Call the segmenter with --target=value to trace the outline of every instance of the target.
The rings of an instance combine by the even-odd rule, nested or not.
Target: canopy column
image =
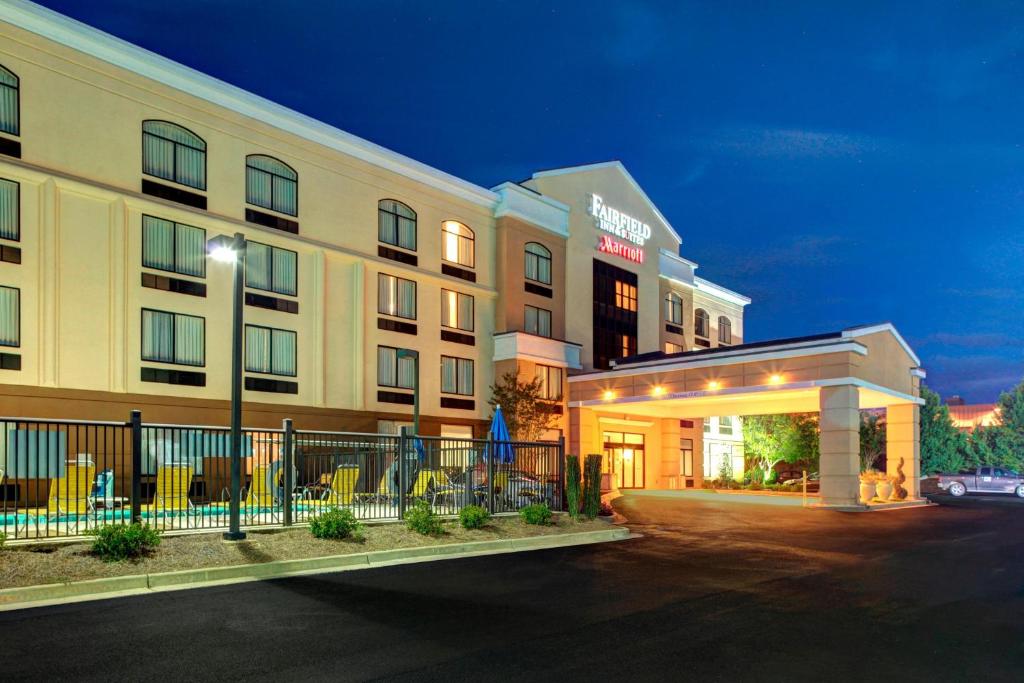
[[[860,421],[858,388],[853,385],[821,387],[819,394],[820,416],[820,492],[822,504],[826,506],[849,506],[858,504],[859,474],[859,427]]]
[[[898,477],[900,468],[905,479],[902,485],[908,493],[907,499],[918,499],[920,479],[920,438],[919,434],[920,410],[919,405],[907,403],[888,406],[886,410],[886,448],[887,474],[894,478]]]

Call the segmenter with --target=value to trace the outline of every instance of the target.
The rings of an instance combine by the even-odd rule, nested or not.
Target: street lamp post
[[[215,260],[233,263],[232,349],[230,446],[231,474],[229,512],[229,530],[222,535],[225,540],[236,541],[244,539],[246,535],[240,528],[241,457],[242,451],[242,435],[241,428],[243,328],[244,296],[244,273],[246,242],[243,233],[236,233],[231,241],[225,236],[219,236],[210,241],[210,254]]]
[[[413,431],[414,435],[419,435],[420,392],[419,389],[419,354],[417,350],[403,349],[398,349],[396,356],[396,362],[405,358],[410,358],[414,361],[413,406]]]

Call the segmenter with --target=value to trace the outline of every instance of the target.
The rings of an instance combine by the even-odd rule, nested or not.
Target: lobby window
[[[206,190],[206,144],[204,140],[185,128],[169,122],[156,120],[143,121],[143,173],[201,190]]]
[[[386,346],[378,346],[377,386],[413,389],[415,384],[415,359],[411,357],[398,358],[399,349]]]
[[[408,250],[415,251],[417,247],[417,215],[409,206],[395,200],[386,199],[378,201],[378,230],[380,242],[400,247]]]
[[[20,289],[0,285],[0,346],[15,347],[20,347]]]
[[[549,400],[561,400],[562,396],[562,386],[563,372],[562,368],[542,365],[535,366],[535,377],[540,380],[541,398]]]
[[[142,246],[143,254],[142,263],[144,267],[167,271],[197,277],[205,277],[206,267],[206,231],[200,228],[150,216],[143,214],[142,221],[143,235]]]
[[[291,167],[277,159],[264,155],[248,155],[246,159],[246,200],[249,204],[297,217],[297,174]]]
[[[708,313],[702,309],[696,309],[694,316],[695,320],[694,325],[695,335],[704,338],[708,338],[710,334],[709,331],[710,322]]]
[[[620,281],[615,281],[615,302],[617,307],[621,309],[633,312],[637,312],[637,286]]]
[[[718,432],[722,435],[733,435],[733,422],[732,417],[726,416],[720,416],[718,422]]]
[[[680,438],[680,449],[681,470],[683,477],[689,477],[693,476],[693,440],[688,438]]]
[[[637,342],[636,338],[630,335],[617,335],[618,346],[620,350],[620,358],[628,357],[637,354]]]
[[[711,434],[711,417],[704,417],[704,434]]]
[[[17,182],[4,179],[0,179],[0,238],[16,241],[20,239],[20,186]]]
[[[252,325],[245,325],[245,371],[294,377],[297,373],[296,359],[297,333],[292,331]]]
[[[0,131],[16,136],[20,135],[20,91],[19,78],[13,73],[0,65]]]
[[[201,317],[148,309],[142,309],[142,360],[145,361],[194,366],[203,366],[205,362],[205,320]]]
[[[378,313],[398,317],[415,320],[417,315],[416,304],[416,282],[381,273],[378,277]]]
[[[669,292],[666,297],[665,302],[665,320],[670,323],[676,325],[682,325],[683,315],[683,300],[679,295],[673,292]]]
[[[538,243],[532,242],[525,245],[525,275],[526,279],[538,282],[546,285],[550,285],[552,281],[551,266],[552,262],[550,250]]]
[[[525,305],[525,313],[524,330],[528,333],[544,337],[552,337],[552,324],[551,326],[552,315],[551,311],[533,306]]]
[[[720,316],[718,319],[718,339],[721,344],[732,344],[731,327],[731,322],[726,316]]]
[[[475,267],[475,236],[471,229],[459,222],[449,220],[442,223],[442,258],[446,261],[470,268]]]
[[[445,393],[472,396],[474,392],[474,361],[469,359],[441,356],[441,392]]]
[[[474,300],[472,296],[448,290],[441,289],[441,321],[442,327],[457,329],[469,332],[474,331]]]
[[[664,353],[669,354],[681,353],[683,350],[683,346],[672,342],[664,342]]]
[[[297,296],[297,252],[254,242],[246,242],[245,267],[246,287],[292,296]]]

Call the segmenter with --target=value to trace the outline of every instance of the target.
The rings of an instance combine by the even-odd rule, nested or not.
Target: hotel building
[[[20,0],[0,6],[0,415],[121,420],[138,407],[149,422],[226,424],[230,399],[231,267],[205,258],[209,239],[241,232],[247,241],[245,272],[244,418],[246,425],[272,427],[288,416],[304,429],[391,431],[411,421],[415,365],[399,351],[418,351],[423,434],[483,436],[490,413],[490,386],[507,371],[540,378],[548,401],[571,452],[604,452],[619,487],[698,487],[703,474],[703,418],[750,414],[761,394],[746,388],[743,312],[750,299],[696,275],[697,263],[680,256],[680,236],[619,161],[542,171],[525,180],[484,189],[31,4]],[[890,325],[870,332],[843,331],[838,349],[830,341],[784,340],[760,372],[782,373],[779,410],[818,410],[819,394],[846,383],[873,344],[897,378],[887,401],[916,408],[918,362]],[[833,350],[859,358],[822,361]],[[794,385],[801,382],[843,378],[838,384]],[[706,368],[729,367],[719,378]],[[850,340],[870,333],[870,344]]]

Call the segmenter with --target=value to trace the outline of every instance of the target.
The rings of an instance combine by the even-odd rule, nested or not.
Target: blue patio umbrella
[[[491,439],[495,442],[492,446],[497,462],[508,464],[512,463],[515,457],[514,450],[510,443],[511,439],[500,405],[496,406],[490,430]]]

